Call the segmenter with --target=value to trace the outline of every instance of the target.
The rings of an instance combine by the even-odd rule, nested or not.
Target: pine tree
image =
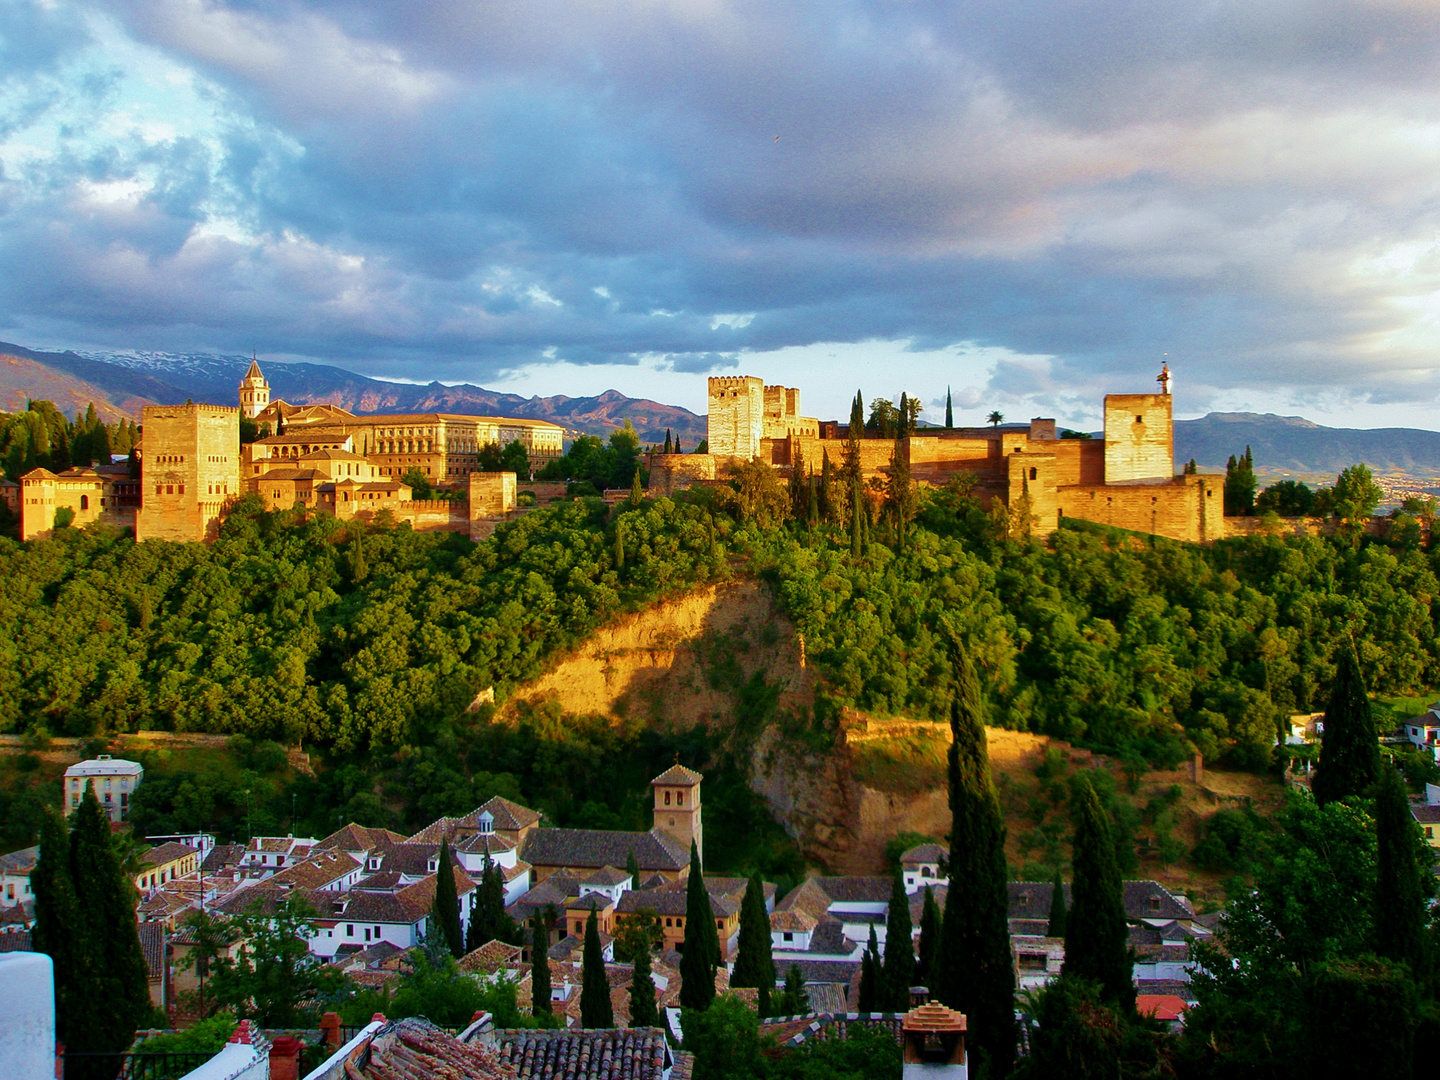
[[[942,928],[941,911],[935,899],[932,887],[927,885],[924,891],[924,900],[922,908],[919,939],[919,955],[916,967],[917,984],[933,989],[935,983]]]
[[[1326,804],[1364,793],[1379,776],[1381,767],[1377,736],[1367,692],[1352,643],[1347,638],[1336,651],[1337,670],[1324,720],[1320,759],[1312,781],[1312,792],[1319,803]]]
[[[644,496],[643,488],[641,484],[640,471],[637,465],[632,480],[631,491],[629,497],[629,505],[633,508],[638,508],[643,504]]]
[[[531,919],[532,979],[532,1015],[538,1017],[552,1015],[550,972],[548,964],[549,929],[547,921],[541,912],[537,911]]]
[[[765,907],[763,884],[757,873],[748,882],[741,909],[738,948],[730,980],[731,987],[758,987],[759,1015],[763,1017],[769,1013],[769,998],[775,983],[775,969],[773,961],[769,919]]]
[[[113,849],[108,819],[91,786],[87,787],[73,819],[69,849],[69,873],[79,914],[76,937],[94,973],[73,1003],[85,1012],[81,1023],[73,1011],[69,1031],[74,1049],[121,1052],[131,1043],[135,1029],[151,1011],[147,969],[139,941],[133,884],[123,873]]]
[[[1074,823],[1074,867],[1071,906],[1067,916],[1066,948],[1063,973],[1098,983],[1102,998],[1133,1010],[1135,997],[1120,874],[1108,818],[1089,779],[1082,772],[1076,778],[1071,800]]]
[[[1423,978],[1428,970],[1425,930],[1427,906],[1416,853],[1423,849],[1400,775],[1393,768],[1384,768],[1377,787],[1375,805],[1377,840],[1377,875],[1375,891],[1375,920],[1376,950],[1379,955],[1407,964],[1412,973]]]
[[[431,911],[432,932],[439,934],[451,954],[457,959],[464,955],[465,940],[461,928],[459,901],[450,851],[447,838],[442,837],[436,876],[436,882]]]
[[[656,998],[656,990],[651,971],[651,959],[648,947],[643,947],[636,953],[630,991],[630,1028],[659,1026],[659,1019]]]
[[[1006,832],[998,799],[990,775],[980,687],[969,653],[947,627],[952,643],[956,681],[951,706],[951,744],[948,755],[951,820],[950,876],[935,979],[942,1002],[969,1015],[978,1047],[988,1055],[992,1077],[1005,1077],[1014,1062],[1016,1033],[1013,1019],[1014,975],[1008,931],[1008,877],[1004,849]]]
[[[878,942],[873,923],[870,928],[868,944],[862,956],[861,975],[859,984],[857,1009],[861,1013],[879,1012],[880,1004],[880,984],[882,976],[882,966],[878,951]]]
[[[585,927],[582,960],[581,1024],[585,1029],[611,1028],[615,1026],[599,933],[596,908],[593,899]]]
[[[945,423],[946,430],[953,429],[954,425],[952,397],[950,388],[947,384]]]
[[[1064,938],[1066,934],[1066,926],[1067,916],[1061,872],[1057,866],[1052,887],[1052,895],[1046,936],[1054,938]]]
[[[708,1008],[715,996],[714,982],[718,955],[718,943],[713,954],[711,940],[718,940],[713,923],[713,910],[703,880],[703,870],[697,848],[693,840],[687,882],[687,898],[683,945],[680,968],[681,980],[681,1007],[702,1011]]]
[[[886,946],[880,984],[883,1010],[903,1012],[908,1008],[910,987],[915,984],[915,958],[909,902],[905,889],[901,870],[897,867],[894,873],[886,923],[887,931]]]
[[[70,1045],[72,1024],[77,1033],[85,1026],[86,1003],[96,992],[86,946],[77,930],[82,924],[69,867],[69,846],[63,822],[55,812],[47,810],[42,817],[39,856],[29,882],[34,896],[35,921],[32,936],[33,950],[52,957],[56,1015],[56,1038]]]

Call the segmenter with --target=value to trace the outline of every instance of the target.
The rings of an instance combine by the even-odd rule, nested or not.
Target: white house
[[[10,907],[32,901],[34,897],[30,882],[30,875],[38,861],[39,849],[37,845],[0,856],[0,905]]]
[[[63,785],[64,804],[67,815],[78,809],[86,785],[93,788],[102,807],[111,821],[122,821],[127,818],[133,793],[143,779],[144,769],[139,763],[99,754],[95,759],[80,762],[66,769]]]
[[[1412,744],[1430,754],[1435,761],[1440,762],[1440,702],[1437,702],[1426,714],[1406,721],[1403,726],[1405,735]]]
[[[318,842],[312,838],[297,838],[293,836],[283,836],[271,837],[254,837],[247,843],[245,851],[240,860],[240,866],[248,870],[263,872],[267,875],[291,866],[309,857],[310,851]]]
[[[942,863],[948,859],[948,853],[940,844],[926,843],[907,850],[901,857],[902,876],[906,893],[912,895],[928,886],[948,885],[950,879],[941,873]]]

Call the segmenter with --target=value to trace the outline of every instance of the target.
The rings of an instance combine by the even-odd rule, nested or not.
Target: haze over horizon
[[[0,16],[0,337],[40,349],[249,353],[332,364],[375,377],[466,382],[524,395],[623,393],[704,410],[704,373],[748,373],[801,388],[804,412],[844,419],[852,393],[918,393],[937,423],[949,383],[961,423],[997,408],[1014,420],[1042,414],[1093,427],[1104,392],[1148,392],[1165,355],[1176,373],[1177,417],[1216,411],[1276,412],[1343,427],[1428,426],[1440,385],[1436,348],[1440,289],[1440,9],[1411,3],[1242,5],[897,2],[428,3],[417,10],[359,0],[13,0]]]

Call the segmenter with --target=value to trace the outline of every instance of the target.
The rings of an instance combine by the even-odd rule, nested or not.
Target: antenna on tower
[[[1162,358],[1162,371],[1157,377],[1156,381],[1160,384],[1162,394],[1167,395],[1171,395],[1171,388],[1172,378],[1168,368],[1168,361]],[[1168,359],[1168,353],[1164,353],[1163,357]]]

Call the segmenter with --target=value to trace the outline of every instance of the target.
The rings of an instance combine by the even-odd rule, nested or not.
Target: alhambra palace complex
[[[478,455],[484,444],[522,442],[534,468],[562,454],[564,428],[542,421],[447,414],[355,415],[328,403],[301,407],[270,399],[270,386],[254,361],[239,385],[239,408],[210,405],[148,406],[143,409],[140,480],[133,479],[128,463],[73,468],[58,474],[39,468],[21,477],[22,540],[48,536],[57,510],[69,507],[76,527],[100,521],[134,529],[136,539],[203,540],[214,538],[228,505],[244,493],[257,492],[269,506],[288,509],[297,505],[323,510],[343,519],[370,517],[383,510],[423,531],[459,531],[479,540],[515,510],[516,474],[478,471]],[[417,468],[437,487],[468,490],[468,500],[414,500],[400,477]],[[242,415],[275,434],[241,446],[238,426]]]
[[[923,429],[898,443],[916,482],[939,486],[966,472],[976,477],[975,493],[988,508],[997,500],[1011,507],[1028,494],[1036,536],[1051,534],[1065,516],[1185,541],[1206,542],[1226,536],[1222,475],[1175,475],[1170,375],[1167,368],[1159,377],[1161,393],[1105,396],[1103,439],[1060,439],[1054,419],[1033,419],[1027,426],[1004,425],[987,428]],[[709,378],[708,454],[651,456],[650,490],[658,495],[722,478],[735,461],[761,460],[787,473],[797,464],[818,474],[824,454],[837,466],[843,461],[849,427],[800,415],[798,389],[764,385],[757,377]],[[887,439],[862,439],[859,443],[861,469],[866,480],[886,476],[896,444]]]
[[[133,478],[128,464],[76,467],[59,474],[38,468],[22,477],[22,539],[44,537],[53,529],[56,511],[68,506],[77,527],[101,520],[133,529],[137,539],[203,540],[214,537],[227,506],[242,493],[257,492],[270,507],[313,507],[343,518],[368,518],[383,510],[419,530],[460,531],[481,539],[516,510],[516,474],[478,471],[478,455],[484,444],[521,441],[535,467],[562,455],[564,428],[547,422],[446,414],[357,416],[330,404],[297,407],[271,397],[259,365],[253,362],[239,387],[239,408],[209,405],[148,406],[143,410],[140,479]],[[1159,376],[1160,393],[1105,396],[1103,439],[1061,439],[1053,418],[987,428],[923,429],[896,444],[887,439],[860,439],[860,463],[865,481],[885,477],[897,447],[918,483],[938,486],[969,473],[982,504],[1012,507],[1028,496],[1034,533],[1047,536],[1067,516],[1185,541],[1206,542],[1226,536],[1221,475],[1175,475],[1169,370]],[[759,377],[710,377],[708,384],[708,454],[651,454],[649,488],[653,495],[667,495],[696,484],[723,483],[736,463],[760,460],[787,475],[797,466],[818,471],[825,454],[837,465],[844,459],[849,427],[799,415],[799,389],[764,385]],[[399,477],[418,467],[438,487],[468,491],[465,500],[415,501]],[[240,416],[282,433],[239,444]]]

